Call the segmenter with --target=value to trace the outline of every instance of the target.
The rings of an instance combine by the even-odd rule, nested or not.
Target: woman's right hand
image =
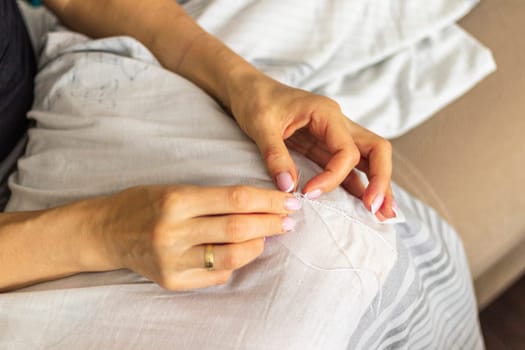
[[[295,223],[287,215],[300,208],[300,202],[289,193],[243,186],[225,187],[169,186],[142,186],[132,188],[114,195],[95,199],[98,213],[92,220],[94,230],[102,237],[106,261],[114,268],[128,268],[170,290],[187,290],[227,283],[233,271],[251,262],[263,252],[265,237],[284,233],[293,229]],[[206,244],[214,244],[214,270],[204,269],[204,252]]]

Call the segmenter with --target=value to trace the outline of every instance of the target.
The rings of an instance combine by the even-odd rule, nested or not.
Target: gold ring
[[[211,244],[207,244],[205,248],[204,257],[204,264],[205,268],[209,270],[213,270],[214,268],[214,262],[213,245]]]

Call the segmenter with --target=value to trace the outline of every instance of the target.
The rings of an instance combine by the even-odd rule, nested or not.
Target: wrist
[[[275,105],[276,99],[276,93],[282,85],[282,84],[270,77],[256,70],[252,71],[246,71],[238,70],[233,73],[226,89],[229,97],[229,107],[231,112],[239,125],[246,131],[246,128],[253,119],[266,113]]]
[[[161,64],[166,68],[196,84],[219,102],[224,108],[231,109],[231,98],[238,90],[239,85],[253,77],[263,75],[258,70],[240,56],[234,52],[218,39],[204,30],[190,17],[185,14],[178,17],[176,21],[172,21],[166,24],[159,23],[153,30],[156,35],[151,35],[153,42],[148,45]]]
[[[69,263],[79,272],[84,272],[107,271],[121,268],[120,264],[116,256],[112,252],[111,237],[104,228],[104,219],[106,210],[104,207],[104,197],[101,197],[82,201],[63,207],[57,208],[58,216],[50,222],[61,222],[58,220],[63,220],[65,225],[64,230],[69,232],[70,237],[68,250],[69,254]]]
[[[237,111],[247,104],[257,104],[258,98],[270,78],[265,75],[251,66],[249,67],[241,67],[233,68],[229,73],[228,78],[225,82],[224,90],[227,102],[227,106],[231,112]]]
[[[90,226],[94,216],[95,207],[87,201],[83,201],[68,205],[51,209],[38,211],[6,213],[0,213],[0,292],[14,289],[40,282],[64,277],[81,272],[96,271],[104,271],[118,268],[110,260],[103,240],[99,239]]]

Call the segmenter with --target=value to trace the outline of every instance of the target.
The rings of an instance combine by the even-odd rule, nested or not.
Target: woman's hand
[[[391,147],[389,142],[354,123],[343,115],[337,103],[328,98],[297,89],[289,87],[261,74],[250,74],[237,81],[230,91],[230,108],[240,127],[257,143],[269,171],[279,189],[286,192],[292,191],[297,185],[297,171],[288,151],[286,145],[304,155],[322,167],[324,171],[308,181],[303,190],[306,195],[312,199],[341,185],[352,194],[362,199],[365,206],[381,220],[395,216],[390,180],[392,168],[391,161]],[[354,168],[364,171],[369,180],[369,184],[365,190]]]
[[[0,293],[40,282],[64,277],[82,272],[107,271],[124,268],[132,270],[168,289],[183,290],[198,288],[224,283],[229,279],[233,271],[249,263],[262,253],[265,237],[280,234],[293,229],[296,223],[286,215],[300,208],[300,202],[290,194],[279,191],[244,187],[143,186],[132,188],[112,195],[92,198],[46,210],[11,213],[0,213]],[[214,246],[214,271],[204,269],[204,250],[207,243]]]
[[[105,247],[107,266],[101,269],[128,268],[171,290],[184,290],[205,287],[225,283],[233,272],[252,261],[264,251],[264,237],[281,234],[294,228],[294,221],[286,215],[300,208],[300,202],[291,195],[278,191],[266,190],[249,187],[203,187],[183,186],[179,187],[145,186],[130,189],[115,195],[97,199],[98,213],[90,230],[101,233]],[[204,269],[204,251],[206,244],[214,244],[214,271]]]

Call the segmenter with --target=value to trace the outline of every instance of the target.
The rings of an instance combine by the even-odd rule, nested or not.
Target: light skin
[[[341,185],[357,198],[381,220],[395,216],[390,182],[391,170],[391,148],[388,142],[346,118],[336,103],[328,98],[283,85],[260,72],[218,40],[199,27],[174,0],[133,1],[129,0],[48,0],[44,3],[69,27],[93,37],[128,35],[136,38],[149,48],[164,67],[192,81],[216,99],[235,119],[240,127],[257,145],[269,172],[281,192],[244,187],[145,186],[132,188],[113,195],[85,200],[49,210],[0,214],[0,291],[8,291],[38,282],[55,279],[85,271],[104,271],[126,268],[136,272],[170,290],[194,289],[227,282],[233,271],[249,263],[262,253],[265,237],[284,233],[294,225],[286,216],[299,207],[292,194],[284,192],[297,189],[297,170],[288,150],[288,146],[322,166],[323,171],[308,181],[301,191],[312,199]],[[215,244],[215,271],[208,271],[202,267],[205,244]],[[354,167],[366,173],[370,184],[365,188],[358,178]]]
[[[0,218],[0,252],[1,290],[5,291],[41,281],[63,277],[79,272],[96,271],[106,271],[124,268],[132,270],[168,289],[177,290],[199,288],[226,282],[233,271],[249,263],[262,253],[265,237],[281,234],[292,228],[288,216],[298,205],[298,201],[290,194],[281,191],[242,187],[142,186],[131,188],[114,195],[89,199],[68,205],[38,212],[3,214]],[[203,268],[204,244],[214,244],[215,270],[209,271]]]

